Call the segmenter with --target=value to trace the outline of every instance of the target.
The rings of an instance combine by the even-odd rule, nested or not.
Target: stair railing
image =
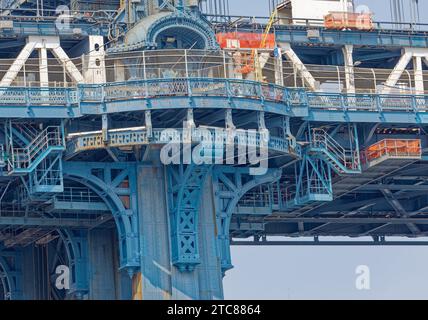
[[[356,170],[359,168],[359,159],[357,150],[348,150],[343,147],[323,129],[317,128],[313,130],[312,145],[315,148],[319,148],[324,149],[334,156],[335,159],[347,169]]]
[[[12,159],[11,164],[13,169],[25,169],[30,167],[32,163],[36,160],[41,153],[45,151],[50,147],[55,146],[62,146],[62,140],[60,127],[56,126],[48,126],[41,132],[31,141],[27,147],[23,148],[12,148]]]

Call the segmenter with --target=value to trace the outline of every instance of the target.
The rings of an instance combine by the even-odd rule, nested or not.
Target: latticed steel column
[[[166,166],[168,183],[168,192],[171,235],[171,247],[172,263],[181,271],[193,271],[196,265],[200,264],[200,258],[198,244],[198,234],[197,230],[198,222],[198,213],[203,185],[206,177],[212,168],[206,165],[196,166],[198,165],[190,165],[186,166],[182,165],[174,166]]]

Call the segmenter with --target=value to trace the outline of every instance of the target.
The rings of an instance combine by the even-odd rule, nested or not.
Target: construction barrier
[[[324,24],[327,29],[337,29],[341,30],[345,29],[362,30],[370,30],[374,29],[372,14],[366,13],[359,13],[337,12],[332,12],[326,15],[324,20]]]
[[[421,142],[419,139],[413,139],[409,140],[405,139],[385,139],[367,148],[362,154],[363,162],[369,163],[376,160],[386,156],[393,158],[409,158],[420,157],[422,153]]]
[[[275,49],[275,38],[274,34],[269,34],[267,35],[260,33],[230,32],[228,33],[220,33],[216,34],[217,41],[222,49]],[[262,46],[263,38],[266,37],[264,46]]]

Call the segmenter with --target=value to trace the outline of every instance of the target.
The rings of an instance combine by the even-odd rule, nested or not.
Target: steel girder
[[[0,281],[1,281],[4,293],[3,292],[4,299],[9,300],[18,300],[22,299],[23,290],[22,285],[22,252],[16,248],[11,250],[0,247]]]
[[[170,221],[172,263],[181,271],[193,271],[196,265],[200,264],[199,242],[198,231],[198,215],[201,197],[206,177],[210,174],[212,166],[208,165],[199,165],[192,164],[188,165],[172,165],[166,166],[168,189],[168,201]]]
[[[120,254],[120,268],[125,269],[131,274],[140,267],[140,257],[138,235],[137,204],[136,183],[136,170],[135,163],[98,163],[76,162],[66,162],[64,165],[64,174],[67,178],[80,183],[91,189],[103,199],[108,207],[111,211],[117,226]]]
[[[213,185],[215,200],[215,205],[217,228],[218,235],[217,237],[218,247],[220,254],[222,273],[234,267],[231,262],[230,247],[230,237],[229,233],[231,220],[233,212],[240,199],[249,191],[259,185],[275,182],[281,178],[282,169],[270,169],[267,174],[260,176],[253,176],[249,174],[249,168],[241,168],[221,166],[216,166],[213,171]]]

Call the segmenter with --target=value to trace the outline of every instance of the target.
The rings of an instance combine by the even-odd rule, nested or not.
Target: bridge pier
[[[182,271],[173,264],[172,257],[170,230],[170,215],[167,202],[166,173],[165,167],[161,165],[142,165],[137,168],[138,189],[139,225],[141,260],[141,292],[135,295],[143,299],[223,299],[222,275],[216,241],[215,214],[211,179],[206,179],[203,197],[199,211],[197,231],[199,235],[198,239],[200,262],[193,270]]]

